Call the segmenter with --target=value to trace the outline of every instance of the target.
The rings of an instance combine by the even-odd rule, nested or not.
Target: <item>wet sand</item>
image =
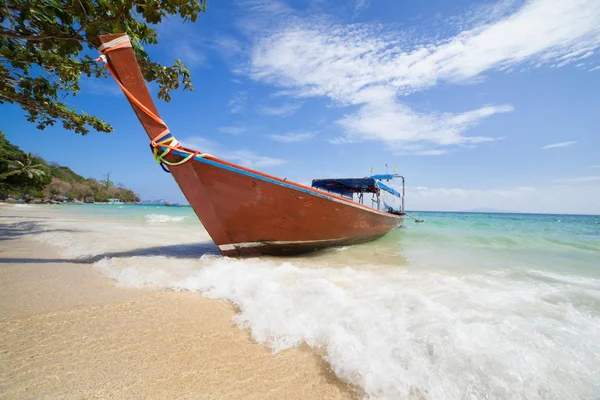
[[[360,397],[353,388],[336,378],[324,361],[308,347],[297,348],[274,354],[265,346],[254,342],[247,331],[241,330],[231,321],[236,311],[231,303],[206,299],[197,293],[121,288],[88,264],[66,259],[52,246],[38,242],[24,235],[14,219],[2,219],[0,227],[0,398],[68,398],[91,399],[100,398],[257,399],[312,399],[346,399]]]

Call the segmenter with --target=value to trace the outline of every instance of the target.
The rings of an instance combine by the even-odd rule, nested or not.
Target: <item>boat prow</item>
[[[349,182],[342,180],[315,180],[310,187],[279,178],[196,151],[182,147],[169,132],[159,115],[149,93],[126,35],[114,34],[99,36],[100,50],[105,54],[110,71],[122,88],[149,137],[159,161],[164,162],[192,208],[223,255],[229,256],[280,255],[294,255],[329,247],[355,244],[375,240],[393,229],[401,226],[405,218],[403,195],[383,182],[400,176],[388,175],[359,178]],[[390,194],[402,200],[402,207],[387,207],[381,199],[382,194]],[[364,196],[372,195],[372,205],[364,204]]]

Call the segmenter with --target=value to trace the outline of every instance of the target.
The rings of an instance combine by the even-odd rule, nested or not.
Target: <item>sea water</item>
[[[600,216],[442,213],[414,213],[426,222],[417,224],[407,219],[405,228],[394,230],[380,240],[362,245],[334,248],[297,257],[222,258],[190,208],[157,206],[87,205],[15,207],[13,214],[21,215],[19,225],[35,239],[58,245],[65,257],[87,260],[121,286],[158,288],[195,292],[234,303],[240,310],[234,322],[251,332],[253,338],[276,352],[306,343],[323,357],[338,377],[361,388],[367,398],[468,399],[600,399]],[[11,209],[3,208],[2,218],[11,219]]]

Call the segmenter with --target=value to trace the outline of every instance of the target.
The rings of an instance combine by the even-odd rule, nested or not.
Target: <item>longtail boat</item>
[[[406,215],[404,209],[404,178],[395,174],[376,175],[364,178],[346,179],[315,179],[310,187],[273,176],[184,147],[176,140],[160,117],[146,85],[127,35],[122,33],[98,36],[99,50],[102,54],[101,58],[123,91],[150,139],[155,157],[167,171],[171,173],[190,205],[221,252],[224,256],[293,255],[333,246],[351,245],[374,240],[402,225]],[[383,182],[395,178],[402,178],[402,194]],[[395,208],[383,200],[384,194],[401,201],[401,206]],[[365,204],[365,195],[371,195],[371,204]]]

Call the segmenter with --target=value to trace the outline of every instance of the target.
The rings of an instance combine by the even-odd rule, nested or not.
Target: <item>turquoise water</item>
[[[462,266],[468,269],[503,265],[518,266],[539,266],[545,268],[585,274],[600,274],[600,216],[572,215],[421,212],[410,213],[426,222],[418,224],[408,218],[404,227],[391,233],[377,242],[349,248],[356,254],[375,252],[383,258],[398,256],[398,262],[404,256],[409,256],[418,263],[419,251],[443,253],[446,257],[435,257],[436,263],[419,265],[436,268],[460,268],[464,258],[469,258],[470,263]],[[187,229],[194,225],[202,230],[201,224],[190,207],[174,207],[139,205],[84,205],[62,204],[47,207],[71,218],[91,220],[158,222],[185,224]],[[311,257],[330,256],[331,251],[317,253]],[[472,263],[474,257],[478,257],[478,263]]]
[[[240,310],[234,321],[243,329],[248,329],[256,341],[278,352],[305,343],[327,361],[336,375],[362,389],[365,397],[380,399],[600,399],[600,216],[442,213],[413,213],[426,222],[418,224],[408,219],[404,228],[392,231],[380,240],[362,245],[336,248],[291,258],[262,257],[236,260],[220,256],[190,208],[151,206],[85,205],[45,206],[1,207],[1,218],[15,221],[30,230],[32,238],[58,246],[66,258],[85,258],[119,285],[136,288],[151,286],[167,290],[200,291],[204,296],[233,302]]]
[[[600,216],[512,214],[438,213],[418,213],[420,218],[426,219],[425,223],[416,225],[408,221],[406,230],[394,233],[392,241],[402,241],[405,247],[422,247],[426,250],[442,251],[459,258],[461,253],[468,252],[467,268],[477,268],[471,263],[476,256],[481,267],[539,267],[544,269],[594,275],[600,274]],[[449,256],[447,262],[440,260],[444,265],[457,265]]]

